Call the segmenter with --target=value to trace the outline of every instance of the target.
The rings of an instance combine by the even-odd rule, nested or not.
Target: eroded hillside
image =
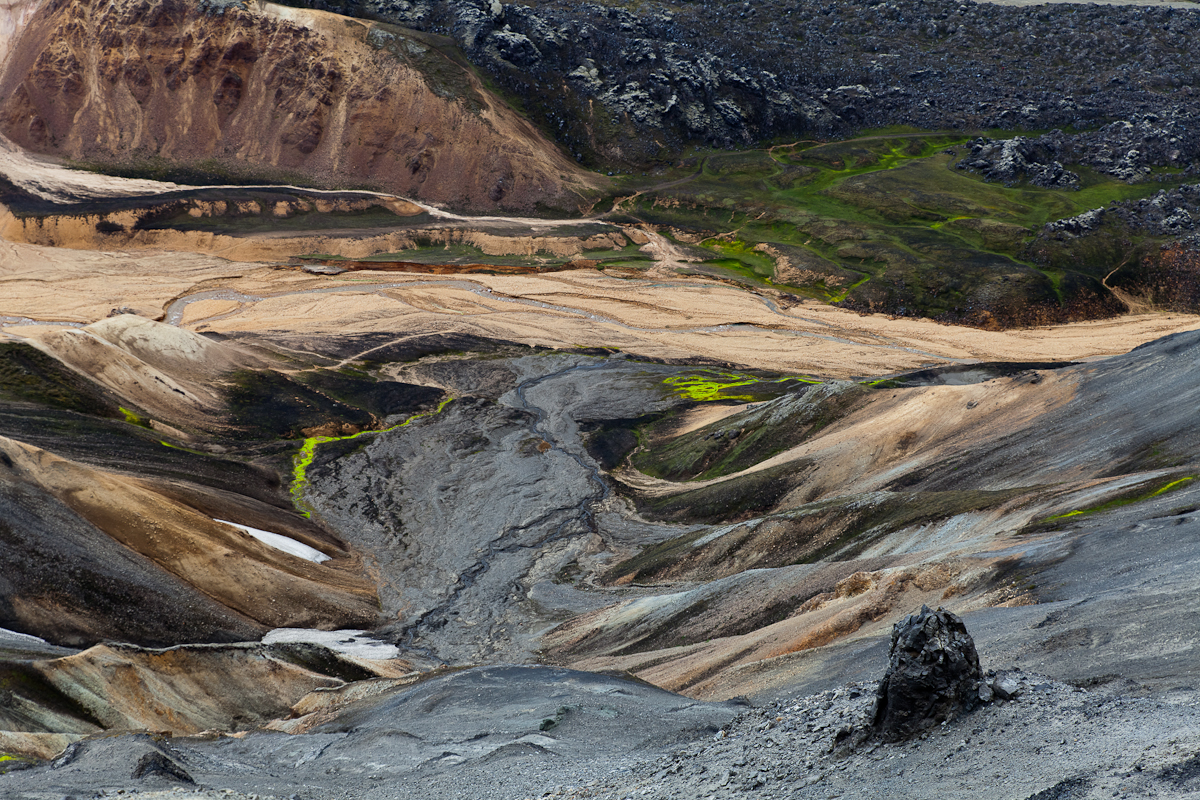
[[[262,3],[238,4],[130,1],[118,3],[44,2],[17,31],[7,34],[8,56],[0,86],[0,133],[33,151],[134,170],[174,169],[244,182],[249,175],[337,185],[366,185],[463,208],[548,206],[573,209],[592,194],[599,181],[564,158],[549,141],[489,92],[449,40],[385,25]]]

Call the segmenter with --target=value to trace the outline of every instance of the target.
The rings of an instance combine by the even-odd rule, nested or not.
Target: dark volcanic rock
[[[979,138],[970,143],[971,154],[958,163],[959,168],[979,171],[985,179],[1012,185],[1022,181],[1041,187],[1078,189],[1080,180],[1078,174],[1066,170],[1058,160],[1061,148],[1059,141],[1049,135],[1033,140],[1020,136],[1005,140]],[[1060,140],[1062,134],[1056,131]]]
[[[143,779],[151,777],[157,777],[189,784],[194,782],[188,772],[172,759],[157,750],[153,750],[144,754],[138,761],[132,773],[132,777],[136,779]]]
[[[1132,183],[1152,178],[1154,168],[1167,168],[1196,170],[1195,157],[1200,151],[1200,115],[1174,109],[1158,113],[1136,113],[1092,131],[1070,134],[1055,130],[1036,138],[1016,137],[1006,140],[979,138],[970,143],[970,153],[958,163],[958,168],[976,171],[989,180],[1001,181],[1009,185],[1022,181],[1049,188],[1079,188],[1079,176],[1064,169],[1063,163],[1082,164],[1120,180]]]
[[[934,129],[1096,129],[1079,137],[1094,146],[1097,170],[1131,179],[1146,177],[1146,166],[1183,166],[1197,162],[1199,129],[1185,122],[1200,110],[1200,63],[1192,55],[1200,27],[1200,14],[1190,9],[1063,4],[1027,8],[949,0],[848,0],[838,3],[797,3],[786,0],[714,0],[698,3],[538,0],[517,4],[486,0],[284,0],[288,3],[374,18],[450,36],[493,81],[522,99],[526,111],[579,159],[629,165],[657,160],[687,141],[732,148],[782,135],[840,136],[865,127],[901,124]]]
[[[1106,218],[1114,218],[1131,231],[1152,236],[1184,236],[1200,231],[1200,184],[1190,184],[1171,189],[1161,190],[1151,197],[1133,200],[1115,201],[1110,206],[1093,209],[1071,217],[1053,221],[1043,227],[1041,235],[1061,240],[1083,236],[1100,230]]]
[[[924,605],[920,610],[897,623],[892,632],[888,670],[878,688],[873,725],[885,739],[898,740],[906,739],[974,708],[981,700],[981,669],[973,640],[959,617],[943,609],[934,612]]]

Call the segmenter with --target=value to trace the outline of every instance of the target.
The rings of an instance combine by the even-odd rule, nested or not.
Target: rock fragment
[[[188,784],[195,783],[188,772],[174,760],[157,750],[149,750],[139,759],[132,773],[132,779],[143,779],[155,777]]]
[[[996,676],[992,682],[991,687],[996,697],[1002,700],[1012,700],[1019,696],[1021,689],[1021,684],[1017,676],[1012,673],[1001,673]]]
[[[939,724],[951,720],[972,709],[981,702],[982,675],[974,642],[959,617],[943,608],[934,611],[923,605],[921,610],[897,623],[892,632],[888,669],[878,688],[872,726],[884,739],[894,741],[907,739]]]

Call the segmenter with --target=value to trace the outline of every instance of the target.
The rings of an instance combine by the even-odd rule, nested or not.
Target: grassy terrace
[[[1116,313],[1100,281],[1129,254],[1118,247],[1091,253],[1033,251],[1030,244],[1043,224],[1120,200],[1143,197],[1184,181],[1167,173],[1156,181],[1130,185],[1075,165],[1066,165],[1082,177],[1079,191],[995,184],[955,167],[969,137],[959,134],[884,132],[840,142],[787,144],[761,150],[698,154],[658,188],[643,185],[642,194],[621,204],[612,215],[672,228],[700,262],[698,270],[862,309],[973,322],[1027,323]]]
[[[559,226],[538,235],[588,238],[613,231],[607,223],[649,223],[674,241],[690,262],[685,270],[759,287],[771,286],[795,294],[866,311],[920,316],[987,327],[1042,324],[1114,316],[1127,308],[1110,290],[1119,287],[1135,297],[1173,277],[1157,275],[1153,256],[1165,240],[1127,230],[1111,215],[1098,233],[1064,242],[1038,235],[1046,223],[1118,201],[1142,198],[1188,181],[1188,177],[1165,170],[1144,183],[1126,184],[1079,165],[1066,164],[1082,179],[1077,191],[992,183],[956,167],[970,138],[967,134],[893,129],[835,142],[793,142],[756,150],[690,152],[664,174],[619,177],[615,197],[596,206],[595,225]],[[183,198],[170,199],[139,223],[138,228],[191,230],[238,236],[405,231],[414,238],[415,248],[367,257],[372,261],[412,261],[429,264],[489,264],[545,270],[582,259],[617,276],[634,276],[654,263],[636,244],[586,251],[573,259],[544,252],[491,257],[469,243],[450,243],[427,229],[441,224],[427,214],[399,217],[383,204],[363,207],[348,197],[342,210],[322,210],[300,190],[247,188],[202,190],[197,198],[222,203],[222,211],[199,217]],[[285,215],[273,213],[279,202],[289,205]],[[529,233],[517,224],[512,235]],[[310,253],[307,258],[337,259]]]

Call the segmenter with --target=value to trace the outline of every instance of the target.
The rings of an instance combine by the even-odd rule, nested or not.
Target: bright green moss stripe
[[[200,456],[208,457],[212,454],[201,451],[173,444],[164,440],[159,440],[161,445],[168,448],[178,450]]]
[[[1188,476],[1172,482],[1152,493],[1149,497],[1154,497],[1163,494],[1176,488],[1187,482],[1189,482],[1195,479],[1194,477]]]
[[[454,398],[446,397],[434,410],[413,415],[403,422],[385,429],[377,430],[366,430],[344,436],[319,436],[307,438],[293,460],[293,479],[290,485],[290,491],[295,509],[305,517],[311,517],[311,509],[304,500],[303,495],[308,485],[307,470],[314,460],[317,448],[320,444],[357,438],[361,436],[391,431],[405,427],[418,419],[438,415]]]
[[[1187,476],[1182,478],[1172,481],[1150,493],[1131,497],[1118,498],[1090,508],[1072,511],[1062,514],[1046,518],[1043,522],[1051,522],[1081,515],[1089,515],[1119,507],[1151,499],[1179,488],[1184,484],[1195,480],[1195,476]]]
[[[759,398],[751,395],[736,395],[724,394],[725,390],[758,383],[779,383],[794,381],[817,384],[822,382],[809,377],[791,376],[771,380],[744,374],[711,370],[702,370],[703,374],[670,377],[662,381],[683,397],[694,401],[741,400],[752,401]]]
[[[123,414],[125,421],[129,424],[147,428],[151,427],[149,421],[130,410],[123,407],[118,407],[119,411]]]

